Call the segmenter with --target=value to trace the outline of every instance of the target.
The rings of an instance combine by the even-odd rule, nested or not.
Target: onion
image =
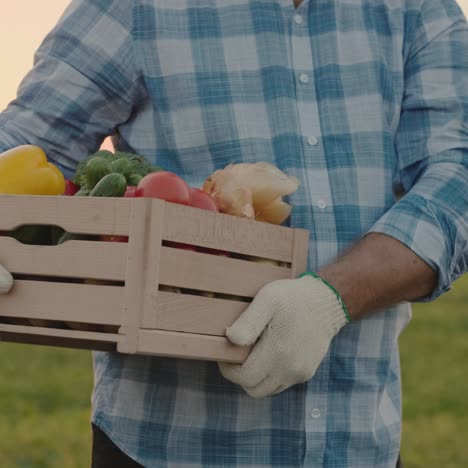
[[[284,202],[281,197],[279,197],[269,204],[260,209],[257,213],[256,211],[255,219],[261,221],[268,222],[274,224],[280,224],[284,222],[289,216],[292,210],[292,206]]]
[[[282,201],[282,197],[296,191],[299,186],[298,178],[286,174],[276,167],[266,162],[257,163],[242,163],[229,165],[224,169],[215,171],[204,183],[203,190],[210,194],[218,206],[221,212],[238,216],[257,219],[276,224],[281,224],[289,215],[291,211],[291,206]]]

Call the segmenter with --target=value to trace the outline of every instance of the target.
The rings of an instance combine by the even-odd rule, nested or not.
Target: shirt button
[[[308,83],[309,81],[309,76],[305,73],[301,73],[299,77],[300,82],[304,83]]]
[[[303,23],[303,19],[301,15],[295,15],[294,18],[295,23],[299,25]]]
[[[327,208],[326,207],[327,205],[325,201],[324,200],[320,200],[317,202],[317,206],[321,209]]]
[[[317,138],[314,136],[309,136],[307,139],[308,144],[312,146],[316,145],[318,142]]]
[[[312,418],[317,419],[321,417],[321,413],[319,409],[318,408],[314,408],[311,412],[311,414],[310,412]]]

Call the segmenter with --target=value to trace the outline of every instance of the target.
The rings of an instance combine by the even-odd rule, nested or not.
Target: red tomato
[[[122,197],[129,198],[135,197],[136,187],[137,186],[127,186],[127,188],[125,193]]]
[[[65,190],[64,195],[69,196],[73,196],[79,189],[79,188],[73,181],[66,179],[65,182]]]
[[[148,197],[161,199],[170,202],[186,205],[190,205],[190,188],[182,178],[173,173],[165,171],[148,173],[139,183],[136,188],[135,195],[137,197]]]
[[[190,206],[194,207],[218,212],[218,208],[215,202],[209,194],[202,190],[197,188],[191,188],[191,197]]]

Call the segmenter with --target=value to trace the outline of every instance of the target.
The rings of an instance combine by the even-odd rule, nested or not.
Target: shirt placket
[[[309,1],[305,0],[300,7],[294,10],[292,15],[291,40],[291,56],[293,69],[296,75],[296,91],[298,118],[300,126],[304,156],[304,162],[307,170],[317,166],[317,161],[322,161],[325,169],[324,156],[324,149],[321,134],[320,122],[313,69],[313,62],[311,42],[309,31],[308,17]],[[309,188],[312,206],[316,209],[323,210],[331,204],[331,194],[327,177],[318,188],[316,184]]]
[[[307,13],[310,5],[308,0],[304,0],[298,8],[290,10],[291,32],[291,52],[292,68],[296,81],[296,92],[297,112],[302,140],[303,158],[305,169],[310,172],[318,159],[324,161],[324,151],[321,138],[320,122],[317,103],[313,70],[313,60]],[[322,466],[325,444],[327,400],[326,393],[314,388],[313,384],[308,387],[305,405],[305,420],[306,442],[304,466]],[[314,210],[324,211],[331,203],[330,188],[327,177],[322,179],[320,185],[308,183],[307,189]]]

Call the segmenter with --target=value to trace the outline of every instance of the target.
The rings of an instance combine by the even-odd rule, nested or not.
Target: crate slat
[[[232,324],[248,306],[248,303],[214,298],[210,298],[186,294],[181,294],[159,291],[156,300],[156,306],[151,317],[150,317],[142,324],[142,328],[153,329],[158,329],[191,333],[224,336],[226,327]]]
[[[147,228],[151,226],[150,221],[151,206],[148,200],[143,199],[143,203],[133,205],[132,213],[130,221],[130,232],[126,270],[126,277],[127,279],[123,301],[123,311],[124,321],[123,326],[126,330],[125,339],[120,345],[120,349],[124,352],[132,354],[136,352],[138,336],[138,329],[141,324],[144,306],[147,301],[147,296],[152,294],[156,287],[156,285],[147,286],[147,277],[152,274],[148,270],[148,264],[147,251],[149,244],[150,235]],[[161,242],[156,239],[154,241],[158,246]]]
[[[291,277],[291,269],[269,264],[251,262],[227,257],[182,250],[169,247],[162,247],[161,251],[159,284],[167,285],[249,297],[254,297],[260,288],[268,282]]]
[[[224,250],[289,262],[292,260],[293,230],[283,227],[194,208],[173,204],[166,204],[171,207],[165,211],[163,239],[181,243],[192,244],[217,249]]]
[[[226,338],[220,337],[185,333],[156,330],[139,330],[138,349],[136,353],[148,355],[162,355],[183,358],[240,363],[244,361],[250,352],[250,348],[233,346]],[[119,350],[120,343],[116,347]]]
[[[66,348],[91,350],[112,352],[116,352],[116,342],[104,341],[98,341],[86,339],[82,339],[59,337],[44,335],[37,335],[16,333],[4,332],[0,332],[0,341],[15,343],[38,345]]]
[[[55,276],[59,277],[103,279],[121,281],[125,281],[127,244],[119,242],[69,241],[57,246],[46,246],[24,245],[9,237],[0,237],[0,248],[2,264],[9,272],[23,274]]]
[[[122,321],[123,287],[113,286],[64,283],[20,280],[16,280],[13,289],[9,294],[0,296],[0,311],[2,316],[10,317],[70,321],[99,324],[120,325]]]
[[[0,324],[0,338],[3,333],[11,333],[27,335],[52,337],[91,341],[97,341],[105,343],[117,343],[122,341],[123,336],[116,334],[70,330],[54,328],[37,327],[17,325]]]
[[[295,229],[294,231],[293,252],[291,277],[296,278],[300,274],[307,270],[308,262],[309,233],[310,232],[300,229]]]
[[[129,222],[132,203],[139,203],[141,199],[112,198],[52,196],[0,195],[0,230],[10,230],[25,224],[57,225],[70,232],[76,233],[97,234],[128,235],[130,223]]]
[[[147,323],[153,320],[157,311],[157,302],[159,293],[158,289],[159,285],[160,259],[162,242],[163,222],[166,209],[166,204],[162,203],[152,203],[150,209],[150,218],[148,228],[148,234],[144,261],[146,262],[144,266],[144,276],[142,279],[144,283],[145,296],[142,303],[142,313],[139,318],[142,322],[137,325],[141,327],[143,323]]]

